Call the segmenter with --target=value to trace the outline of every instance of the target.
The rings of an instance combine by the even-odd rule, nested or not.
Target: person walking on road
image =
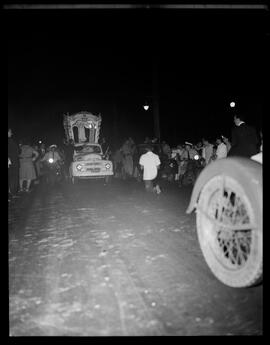
[[[157,178],[158,174],[158,170],[160,166],[161,162],[160,161],[159,156],[152,152],[152,148],[149,144],[146,147],[146,153],[145,153],[140,157],[139,162],[141,169],[143,169],[143,179],[145,184],[145,188],[147,192],[152,192],[156,191],[158,194],[161,192],[158,184],[157,183],[154,187],[154,180]]]
[[[25,191],[29,193],[30,186],[32,181],[36,179],[36,173],[34,163],[38,156],[39,155],[37,151],[33,149],[33,148],[30,144],[30,140],[28,139],[24,139],[23,144],[21,148],[20,159],[19,180],[20,188],[20,192],[24,191],[23,186],[24,181],[26,181],[26,186]]]
[[[9,192],[11,196],[12,197],[16,197],[17,191],[18,193],[19,177],[19,148],[15,141],[14,141],[12,137],[13,133],[11,128],[8,128],[8,162],[9,160],[8,166]]]

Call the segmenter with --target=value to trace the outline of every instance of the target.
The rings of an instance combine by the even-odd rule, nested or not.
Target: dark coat
[[[16,168],[19,164],[19,148],[15,141],[11,138],[8,138],[8,157],[10,158],[12,166],[16,166]]]
[[[70,144],[67,145],[64,146],[65,161],[67,165],[71,164],[72,160],[73,162],[74,146]]]
[[[233,127],[231,134],[232,144],[232,146],[229,152],[228,156],[239,156],[250,157],[258,152],[258,148],[257,147],[258,143],[258,139],[255,128],[244,123],[239,126],[237,126]]]

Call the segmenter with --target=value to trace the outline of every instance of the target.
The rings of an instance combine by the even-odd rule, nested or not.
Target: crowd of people
[[[58,146],[54,144],[47,146],[41,142],[37,144],[32,144],[30,139],[26,137],[21,140],[17,144],[13,138],[13,132],[11,128],[8,128],[8,187],[8,201],[19,197],[20,193],[29,193],[33,186],[40,183],[46,173],[46,162],[51,158],[53,158],[54,162],[59,165],[62,172],[62,176],[67,179],[69,175],[69,167],[73,159],[73,154],[74,148],[72,139],[69,141],[63,140],[63,146]]]
[[[259,140],[255,129],[244,121],[244,115],[234,115],[234,125],[231,134],[231,140],[223,135],[218,136],[215,140],[210,141],[208,138],[204,137],[196,143],[187,142],[183,142],[173,147],[164,140],[160,144],[156,138],[151,139],[147,136],[142,145],[136,145],[132,137],[125,140],[121,147],[115,151],[112,157],[114,164],[114,169],[115,177],[121,179],[134,178],[138,180],[144,180],[145,184],[145,190],[150,191],[161,192],[159,182],[162,178],[176,182],[180,188],[183,184],[184,179],[190,166],[189,162],[197,160],[201,166],[203,168],[215,161],[231,156],[241,156],[250,158],[263,148],[258,146],[262,139],[262,132],[260,132],[261,140]]]
[[[183,184],[184,179],[189,167],[189,162],[197,160],[204,167],[217,160],[225,158],[228,156],[239,156],[250,157],[261,151],[258,147],[259,141],[255,129],[245,123],[244,118],[242,116],[234,116],[234,125],[231,135],[231,141],[226,137],[222,135],[218,136],[215,141],[210,141],[208,138],[204,137],[196,143],[192,143],[187,141],[180,143],[174,147],[165,141],[159,142],[157,138],[150,139],[149,136],[145,138],[144,143],[136,145],[134,140],[130,137],[125,140],[119,148],[111,152],[110,147],[105,138],[102,138],[100,143],[105,157],[113,161],[115,178],[124,180],[131,179],[136,179],[138,182],[144,180],[146,191],[161,193],[159,182],[161,178],[176,182],[180,188]],[[13,198],[18,197],[19,193],[30,191],[31,186],[40,182],[44,174],[44,162],[52,157],[59,162],[64,178],[68,179],[70,165],[73,160],[74,144],[72,140],[66,141],[64,138],[62,146],[51,145],[47,147],[41,142],[37,145],[32,145],[28,138],[24,139],[17,145],[12,137],[13,133],[11,128],[8,128],[8,161],[9,183],[8,191],[9,197],[9,201]],[[260,133],[261,137],[262,143],[262,133]]]
[[[187,161],[202,158],[205,166],[218,159],[227,157],[231,147],[229,139],[222,136],[212,143],[207,138],[202,138],[202,140],[195,144],[189,142],[179,143],[175,148],[165,141],[160,142],[155,138],[152,140],[146,137],[143,144],[136,145],[132,137],[125,140],[122,146],[113,153],[112,158],[114,165],[114,177],[125,180],[131,178],[141,180],[149,174],[142,170],[144,170],[141,163],[141,156],[147,152],[147,158],[154,155],[158,156],[158,160],[154,158],[155,162],[159,162],[159,175],[166,175],[166,171],[171,171],[168,177],[168,180],[175,181],[179,181],[179,186],[181,186],[181,182],[187,168]],[[152,151],[152,155],[148,153]],[[150,190],[148,186],[146,190]]]

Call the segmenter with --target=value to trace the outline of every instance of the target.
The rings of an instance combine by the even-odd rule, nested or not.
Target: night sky
[[[250,123],[261,129],[263,109],[265,105],[266,49],[269,39],[265,29],[268,13],[264,11],[166,10],[131,10],[6,10],[4,16],[8,23],[5,27],[8,44],[8,118],[17,139],[30,134],[33,140],[44,139],[48,144],[61,142],[64,135],[62,124],[63,114],[86,110],[95,114],[102,113],[102,133],[112,144],[119,145],[128,136],[132,136],[136,142],[142,142],[145,136],[154,136],[153,114],[151,110],[145,112],[142,107],[145,100],[151,101],[152,89],[152,65],[158,63],[158,78],[161,138],[173,145],[186,140],[196,141],[207,135],[213,139],[220,134],[230,135],[233,113],[229,106],[230,101],[235,100],[239,110],[247,114]]]

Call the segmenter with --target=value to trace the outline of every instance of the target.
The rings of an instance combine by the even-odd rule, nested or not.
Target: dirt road
[[[190,196],[191,188],[178,189],[172,185],[165,188],[159,197],[146,195],[140,183],[114,181],[109,187],[93,181],[84,181],[77,186],[63,185],[54,191],[42,186],[38,187],[28,195],[24,195],[9,206],[9,274],[10,308],[10,336],[29,335],[105,336],[180,335],[262,335],[262,286],[245,289],[232,289],[220,283],[209,270],[202,256],[197,239],[194,214],[186,216],[185,212]]]

